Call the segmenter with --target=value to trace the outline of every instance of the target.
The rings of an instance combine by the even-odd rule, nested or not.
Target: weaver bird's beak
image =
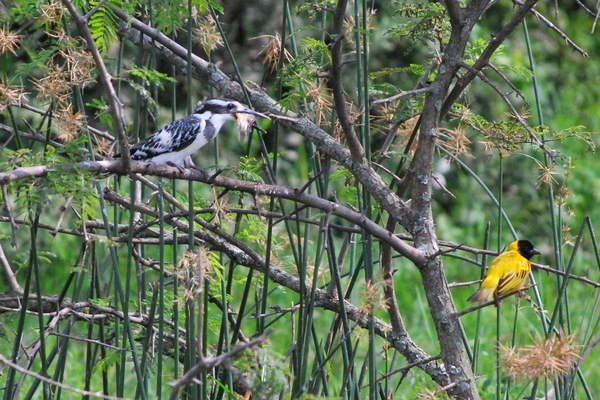
[[[531,254],[534,255],[542,255],[542,253],[538,250],[535,248],[532,251],[531,249]]]

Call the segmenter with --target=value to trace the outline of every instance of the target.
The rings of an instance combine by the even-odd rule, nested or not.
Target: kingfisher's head
[[[195,114],[208,121],[219,131],[223,124],[227,121],[236,121],[240,130],[240,141],[244,140],[246,135],[251,129],[256,117],[270,119],[269,117],[246,107],[239,102],[227,99],[212,99],[200,104],[196,109]]]
[[[239,102],[227,99],[212,99],[201,104],[196,108],[195,113],[204,116],[208,119],[215,118],[220,118],[226,120],[238,120],[243,114],[256,116],[269,119],[269,117],[246,107]]]

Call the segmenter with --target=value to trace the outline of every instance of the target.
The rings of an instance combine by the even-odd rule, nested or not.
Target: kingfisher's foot
[[[205,170],[193,164],[192,164],[188,166],[190,167],[188,168],[193,169],[199,172],[203,175],[203,179],[208,179],[209,175]]]
[[[177,168],[183,175],[184,172],[184,168],[183,168],[179,165],[171,161],[167,161],[166,165]]]

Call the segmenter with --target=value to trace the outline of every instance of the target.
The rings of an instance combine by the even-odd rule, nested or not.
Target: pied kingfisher
[[[130,153],[133,160],[149,161],[175,167],[183,173],[183,166],[195,168],[201,170],[194,165],[190,156],[205,145],[211,140],[215,138],[226,121],[238,121],[240,130],[249,130],[254,120],[245,114],[271,119],[265,115],[246,108],[238,102],[226,99],[212,99],[199,105],[193,114],[173,122],[166,126],[156,133],[130,147]]]

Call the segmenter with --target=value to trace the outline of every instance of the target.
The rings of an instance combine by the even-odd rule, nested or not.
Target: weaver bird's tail
[[[493,297],[494,291],[495,288],[480,288],[467,299],[468,302],[479,302],[481,303],[490,301]]]

